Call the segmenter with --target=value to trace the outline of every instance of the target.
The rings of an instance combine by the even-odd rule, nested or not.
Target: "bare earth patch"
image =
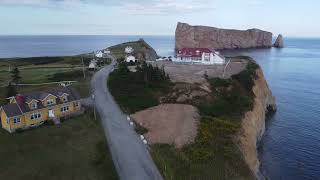
[[[133,119],[144,127],[148,129],[148,133],[144,135],[150,143],[153,144],[159,143],[162,144],[174,144],[176,148],[180,148],[184,145],[192,143],[197,135],[197,131],[200,117],[197,110],[194,106],[181,104],[163,104],[161,105],[144,110],[131,115]]]

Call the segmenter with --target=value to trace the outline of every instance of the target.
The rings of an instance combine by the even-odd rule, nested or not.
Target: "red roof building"
[[[207,48],[184,48],[180,50],[178,50],[177,56],[180,57],[200,57],[198,58],[202,57],[203,52],[204,53],[212,53],[214,52]]]
[[[190,63],[213,64],[224,64],[225,62],[225,58],[218,53],[213,50],[211,50],[207,48],[184,48],[182,49],[177,51],[176,57],[174,60],[175,62]]]

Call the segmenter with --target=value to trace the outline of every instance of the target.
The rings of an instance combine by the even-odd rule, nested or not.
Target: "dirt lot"
[[[139,124],[148,129],[148,133],[144,135],[151,144],[161,143],[162,144],[174,144],[176,148],[181,148],[183,145],[188,144],[193,142],[197,134],[198,125],[199,121],[199,116],[197,108],[190,105],[176,104],[163,104],[158,106],[147,109],[136,113],[130,116]]]
[[[160,67],[164,66],[166,72],[169,74],[171,81],[175,82],[196,83],[202,83],[205,81],[204,76],[205,72],[211,78],[218,77],[222,78],[228,78],[234,74],[238,74],[240,72],[245,69],[247,62],[243,60],[233,58],[233,59],[227,59],[227,63],[230,60],[230,63],[228,63],[228,66],[224,65],[210,65],[192,64],[194,65],[188,64],[180,64],[172,62],[164,61],[152,62],[152,65],[156,65]],[[225,70],[225,74],[224,77],[223,76]]]

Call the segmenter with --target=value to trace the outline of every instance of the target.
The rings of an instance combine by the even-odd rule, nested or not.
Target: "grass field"
[[[20,133],[10,134],[1,129],[0,132],[0,179],[11,180],[35,180],[39,179],[54,180],[86,180],[90,179],[95,180],[109,180],[118,179],[117,175],[113,166],[112,160],[108,150],[103,130],[100,125],[100,122],[93,119],[93,113],[90,111],[83,115],[66,121],[59,126],[51,126],[47,125],[31,130]]]
[[[82,60],[80,56],[74,56],[72,57],[42,57],[32,58],[10,59],[0,59],[0,105],[6,103],[6,90],[5,86],[10,82],[11,78],[10,69],[12,70],[14,66],[19,68],[21,78],[20,83],[29,84],[46,83],[64,81],[78,81],[71,86],[78,90],[82,98],[88,97],[90,93],[90,79],[94,72],[85,71],[86,76],[85,80],[83,76],[83,71]],[[50,88],[56,87],[58,85],[42,85],[38,86],[25,86],[17,88],[18,93],[22,93],[36,91],[44,90]],[[88,64],[91,56],[87,55],[83,55],[84,62],[86,68]],[[110,60],[107,59],[106,64],[110,64]]]

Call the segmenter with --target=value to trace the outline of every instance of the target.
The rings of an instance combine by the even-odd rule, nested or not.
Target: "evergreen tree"
[[[15,86],[14,87],[11,83],[11,81],[6,88],[7,90],[7,98],[11,97],[16,95],[17,93]]]
[[[10,72],[11,74],[12,79],[11,82],[16,83],[18,83],[19,82],[21,78],[19,69],[16,67]]]

